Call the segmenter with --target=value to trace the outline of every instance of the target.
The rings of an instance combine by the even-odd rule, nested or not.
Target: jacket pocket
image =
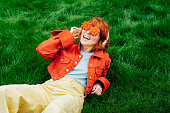
[[[102,69],[97,68],[96,67],[95,72],[98,78],[99,77],[102,75]]]

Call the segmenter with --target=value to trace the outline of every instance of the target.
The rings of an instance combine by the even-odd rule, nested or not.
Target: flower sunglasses
[[[94,27],[91,26],[91,24],[88,22],[84,21],[81,26],[82,29],[84,29],[85,31],[89,31],[90,34],[93,36],[97,36],[100,33],[100,29],[96,26]],[[89,30],[90,30],[90,31]]]

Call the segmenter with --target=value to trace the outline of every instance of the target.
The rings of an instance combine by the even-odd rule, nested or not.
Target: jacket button
[[[89,65],[92,66],[92,64]]]
[[[80,58],[83,56],[79,55]]]
[[[67,73],[69,70],[70,69],[66,69]]]
[[[99,74],[100,76],[100,73]]]
[[[91,76],[90,77],[91,79]]]
[[[57,77],[54,78],[57,79]]]
[[[75,61],[75,64],[77,64],[77,61]]]
[[[63,61],[63,59],[59,59],[62,61]]]

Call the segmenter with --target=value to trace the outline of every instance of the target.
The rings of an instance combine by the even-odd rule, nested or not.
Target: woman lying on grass
[[[106,78],[106,74],[109,68],[111,60],[106,52],[109,45],[110,40],[109,35],[109,28],[106,22],[98,18],[91,18],[88,22],[84,22],[81,26],[81,28],[72,27],[71,31],[65,30],[56,30],[51,32],[53,36],[49,39],[41,43],[36,49],[39,54],[45,59],[53,61],[48,67],[48,70],[52,78],[43,84],[33,85],[12,85],[0,86],[0,113],[42,113],[80,113],[83,107],[84,98],[88,94],[94,94],[101,95],[107,90],[110,85],[109,81]],[[79,43],[76,45],[74,40],[79,38],[80,39]]]

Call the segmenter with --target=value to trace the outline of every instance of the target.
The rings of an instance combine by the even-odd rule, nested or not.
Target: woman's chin
[[[89,44],[87,43],[82,42],[84,43],[82,43],[81,41],[81,45],[84,46],[89,46]]]

